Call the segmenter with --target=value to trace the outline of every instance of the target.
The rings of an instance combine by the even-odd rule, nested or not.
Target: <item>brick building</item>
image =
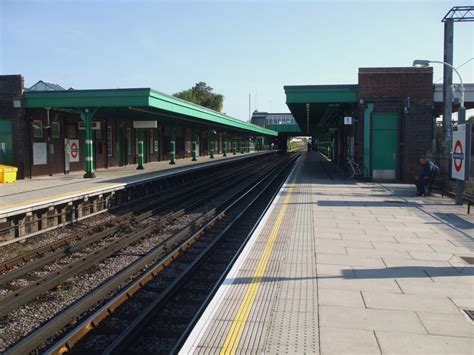
[[[328,151],[332,159],[342,167],[345,167],[347,158],[352,157],[367,167],[369,177],[378,180],[411,182],[419,170],[418,159],[420,155],[432,153],[435,119],[433,73],[432,68],[394,67],[396,68],[359,68],[358,85],[329,85],[285,86],[288,107],[305,134],[315,136],[328,141]],[[344,117],[351,117],[346,123]]]

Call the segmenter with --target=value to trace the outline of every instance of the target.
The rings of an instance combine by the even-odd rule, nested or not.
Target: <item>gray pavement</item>
[[[358,183],[328,179],[326,173],[331,167],[315,153],[308,153],[301,159],[293,180],[285,186],[279,199],[265,221],[253,236],[254,242],[234,267],[188,339],[182,353],[234,353],[407,354],[474,354],[474,325],[462,309],[474,309],[474,265],[467,264],[461,257],[474,255],[474,217],[466,214],[466,208],[454,205],[453,200],[436,196],[424,198],[416,197],[414,187],[400,184]],[[269,244],[271,253],[261,278],[255,276]],[[278,215],[284,207],[286,212],[280,222]],[[276,227],[275,240],[270,241]]]

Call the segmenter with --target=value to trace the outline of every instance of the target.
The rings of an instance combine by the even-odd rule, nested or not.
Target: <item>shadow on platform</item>
[[[271,276],[255,277],[241,277],[226,279],[223,284],[247,284],[266,282],[295,281],[325,279],[349,279],[353,280],[372,279],[392,279],[415,278],[424,278],[430,280],[431,277],[445,277],[474,276],[474,267],[464,267],[459,270],[453,267],[440,267],[406,266],[404,267],[391,267],[380,269],[345,269],[341,270],[341,275],[325,275],[306,277],[275,277]]]

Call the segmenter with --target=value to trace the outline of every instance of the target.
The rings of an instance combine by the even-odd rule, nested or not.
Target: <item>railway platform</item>
[[[176,165],[170,166],[167,161],[147,163],[145,170],[136,170],[136,165],[98,170],[96,179],[83,179],[83,172],[73,172],[67,175],[44,176],[26,180],[19,180],[12,184],[5,184],[0,186],[0,227],[7,228],[9,224],[21,226],[4,238],[10,240],[27,235],[33,235],[37,232],[56,227],[62,219],[71,222],[94,213],[99,213],[110,204],[110,198],[116,198],[118,192],[151,183],[159,179],[210,167],[216,166],[226,161],[234,161],[256,155],[270,153],[266,151],[255,152],[235,155],[229,154],[225,157],[216,154],[214,159],[207,157],[198,157],[198,161],[194,162],[189,159],[176,159]],[[28,219],[35,222],[35,230],[27,230],[20,225],[32,224]],[[67,207],[73,209],[74,218],[65,217]],[[87,204],[87,213],[83,207]],[[135,195],[142,193],[137,191]]]
[[[474,218],[450,199],[435,196],[423,198],[416,197],[414,187],[399,184],[353,183],[340,179],[331,164],[315,151],[303,155],[256,229],[224,281],[194,327],[181,350],[181,354],[242,353],[291,354],[315,353],[328,354],[385,354],[418,353],[472,354],[474,347],[474,324],[465,310],[474,310]]]

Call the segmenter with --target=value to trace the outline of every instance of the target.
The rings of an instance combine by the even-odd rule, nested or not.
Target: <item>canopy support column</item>
[[[236,155],[237,149],[237,142],[235,138],[235,134],[232,139],[232,145],[233,155]]]
[[[226,157],[227,155],[227,135],[225,131],[224,130],[223,137],[223,157]]]
[[[175,164],[176,152],[176,126],[172,126],[174,127],[171,127],[171,131],[170,150],[170,165],[174,165]]]
[[[197,133],[196,129],[192,129],[192,161],[197,161]]]
[[[209,144],[209,151],[210,159],[214,159],[214,151],[215,139],[214,134],[213,132],[209,132],[208,136]]]
[[[136,132],[137,134],[138,151],[137,154],[137,163],[138,165],[136,169],[139,170],[143,170],[144,168],[143,163],[144,165],[144,147],[143,130],[142,128],[138,128]]]
[[[97,109],[90,111],[89,109],[83,109],[80,113],[81,118],[85,125],[85,135],[84,158],[84,169],[85,173],[83,177],[86,178],[95,178],[94,169],[94,160],[93,162],[94,152],[93,140],[92,129],[92,122]]]

